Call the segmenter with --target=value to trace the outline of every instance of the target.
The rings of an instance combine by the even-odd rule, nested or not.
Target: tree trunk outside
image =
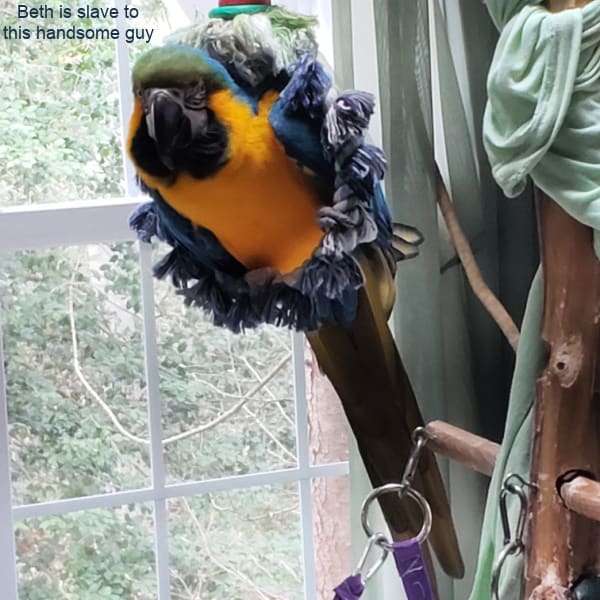
[[[350,562],[351,557],[350,506],[350,485],[348,477],[337,477],[313,480],[313,503],[315,550],[317,577],[317,594],[319,599],[330,600],[333,588],[349,575],[353,568]],[[348,437],[348,426],[339,398],[329,381],[320,371],[312,350],[307,344],[305,350],[308,414],[309,422],[311,458],[313,464],[347,461],[349,456]]]

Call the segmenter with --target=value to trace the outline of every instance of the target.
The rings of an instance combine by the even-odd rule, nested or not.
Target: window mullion
[[[158,584],[158,600],[170,600],[171,595],[170,590],[169,548],[168,537],[168,510],[166,498],[155,500],[154,505],[156,565]]]
[[[2,336],[0,328],[0,541],[0,597],[7,600],[18,600],[16,569],[16,557],[12,511],[10,461],[10,450],[7,411],[7,399],[5,382],[4,357]]]
[[[162,442],[162,425],[160,392],[158,348],[152,268],[152,248],[150,244],[140,243],[141,284],[143,312],[145,360],[149,417],[153,486],[159,493],[159,497],[164,498],[164,492],[166,476]]]
[[[162,441],[162,425],[158,354],[154,291],[152,271],[152,248],[150,244],[140,243],[141,284],[144,322],[144,339],[149,425],[152,474],[152,483],[155,496],[154,506],[156,565],[159,591],[158,600],[170,600],[168,529],[168,519],[165,486],[166,482],[165,465]]]
[[[310,456],[308,414],[306,394],[306,375],[304,357],[304,335],[295,332],[292,336],[294,379],[294,393],[296,412],[296,432],[298,463],[301,476],[299,483],[300,506],[301,512],[301,525],[304,571],[304,594],[305,600],[316,600],[316,573],[314,543],[312,499],[312,484],[310,464]]]
[[[18,521],[35,518],[68,514],[77,512],[121,507],[127,504],[151,502],[158,497],[155,488],[142,488],[121,492],[117,492],[16,506],[13,510],[13,520]],[[216,494],[224,492],[239,491],[263,486],[291,484],[300,481],[302,477],[306,477],[306,473],[295,468],[282,470],[264,472],[171,484],[164,487],[164,497],[168,499],[197,496],[203,494]],[[323,478],[348,476],[350,465],[346,462],[339,462],[310,466],[309,475],[311,480]]]
[[[108,242],[134,241],[135,237],[127,224],[128,216],[136,206],[136,202],[127,198],[113,198],[87,202],[57,203],[35,206],[27,206],[11,207],[0,210],[0,254],[6,254],[22,250],[34,250],[53,247],[96,244]]]
[[[158,369],[159,365],[157,344],[154,290],[152,275],[152,249],[150,244],[140,243],[140,270],[143,312],[145,371],[146,376],[153,494],[154,504],[155,556],[158,592],[158,600],[170,600],[169,554],[168,541],[168,517],[165,487],[166,479],[162,440],[162,424]],[[121,35],[116,43],[119,99],[123,149],[123,163],[126,192],[129,197],[139,195],[134,168],[128,157],[126,145],[128,121],[133,109],[133,100],[131,88],[131,74],[128,45]],[[124,14],[125,0],[115,0],[115,7],[119,10],[118,27],[123,32],[127,26]]]
[[[120,116],[122,135],[122,150],[126,192],[128,196],[134,196],[138,194],[134,167],[128,157],[126,145],[129,118],[133,111],[133,98],[131,86],[131,72],[128,45],[122,34],[116,42],[116,50]],[[124,0],[115,0],[115,6],[118,10],[117,27],[123,33],[127,28],[127,22],[124,15],[124,8],[126,4]]]

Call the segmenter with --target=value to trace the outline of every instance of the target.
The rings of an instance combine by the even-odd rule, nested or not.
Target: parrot
[[[304,332],[320,366],[339,395],[373,487],[400,481],[412,447],[411,432],[424,421],[388,324],[395,297],[396,262],[416,256],[423,238],[416,228],[392,222],[381,184],[387,166],[382,151],[366,142],[367,129],[374,110],[374,96],[355,90],[337,95],[330,76],[317,55],[308,17],[303,20],[278,7],[265,7],[264,13],[247,15],[236,6],[235,15],[213,16],[203,30],[152,48],[139,57],[132,70],[133,105],[126,147],[142,190],[150,197],[129,219],[142,242],[157,238],[169,244],[171,250],[153,267],[156,278],[169,277],[186,304],[208,310],[215,324],[239,333],[267,322]],[[434,454],[424,449],[414,483],[432,505],[433,525],[429,541],[443,569],[452,577],[463,577],[464,568],[444,486]],[[392,494],[380,497],[383,514],[395,539],[417,536],[424,518],[419,507]],[[276,53],[281,31],[287,27],[288,46]],[[247,41],[252,34],[261,39]]]

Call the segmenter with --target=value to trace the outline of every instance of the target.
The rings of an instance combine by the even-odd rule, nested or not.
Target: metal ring
[[[366,584],[377,572],[383,565],[388,556],[389,550],[382,544],[388,540],[383,533],[377,533],[370,537],[353,575],[360,575],[363,583]],[[371,567],[367,573],[363,575],[362,571],[368,559],[370,552],[377,545],[383,551],[378,561]]]
[[[418,445],[420,443],[424,445],[429,441],[431,436],[425,427],[418,427],[412,432],[411,439],[414,445]]]
[[[388,484],[373,490],[365,499],[362,505],[361,512],[361,521],[363,529],[368,537],[371,538],[375,535],[368,521],[368,513],[370,506],[375,499],[384,494],[396,492],[401,498],[407,495],[418,503],[422,511],[424,520],[422,528],[416,538],[419,543],[423,544],[430,534],[432,525],[432,515],[431,508],[429,504],[422,494],[405,484]],[[378,542],[379,545],[388,550],[393,550],[393,545],[386,540]]]
[[[519,556],[523,551],[523,547],[522,543],[512,542],[505,547],[498,557],[498,558],[493,567],[492,574],[491,589],[493,597],[493,600],[501,600],[499,589],[500,576],[505,562],[511,556]]]

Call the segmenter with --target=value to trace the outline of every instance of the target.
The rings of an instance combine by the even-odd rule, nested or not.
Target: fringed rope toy
[[[277,77],[285,73],[290,74],[300,59],[306,55],[316,58],[318,50],[315,31],[317,21],[315,17],[296,14],[280,7],[263,4],[259,5],[260,10],[252,11],[247,10],[257,4],[247,5],[238,6],[221,6],[214,11],[235,10],[236,14],[218,18],[211,13],[211,18],[206,22],[199,22],[174,33],[170,40],[206,51],[210,56],[225,66],[233,78],[244,86],[258,87],[272,77]]]

